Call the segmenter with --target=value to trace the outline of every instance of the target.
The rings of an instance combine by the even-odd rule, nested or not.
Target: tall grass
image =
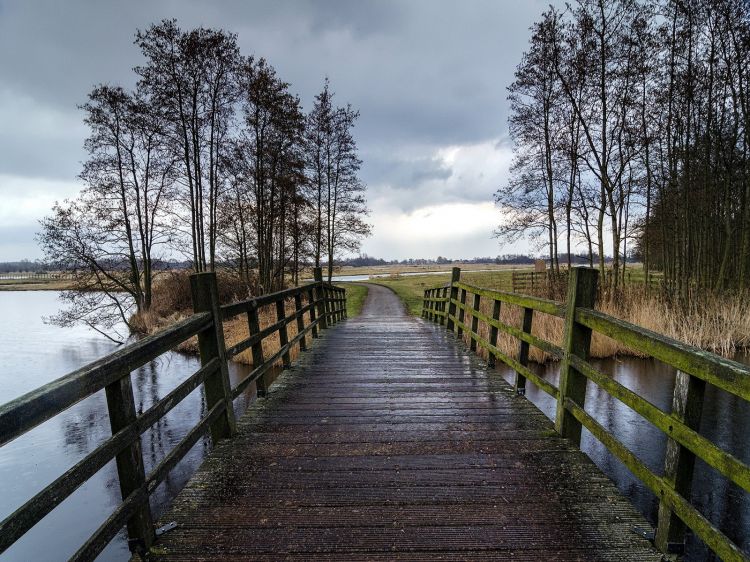
[[[685,303],[676,304],[666,300],[660,295],[633,288],[625,290],[617,300],[607,300],[597,305],[597,310],[683,342],[730,358],[738,351],[750,348],[750,300],[749,296],[704,294]],[[533,335],[560,346],[563,338],[563,319],[535,311],[532,326]],[[602,334],[593,333],[590,353],[593,358],[602,358],[620,355],[646,356]],[[501,322],[520,328],[522,320],[522,308],[504,302],[501,306]],[[500,332],[498,339],[498,349],[517,359],[520,342],[513,336]],[[535,362],[546,362],[555,358],[532,346],[528,357]],[[491,317],[492,304],[488,299],[482,299],[479,310]],[[479,335],[488,340],[489,328],[480,322]],[[480,349],[480,354],[486,357],[486,352]],[[470,339],[464,335],[467,344]]]
[[[149,312],[136,315],[131,318],[131,325],[140,334],[153,334],[193,314],[189,272],[170,272],[161,278],[155,287],[152,306]],[[220,304],[227,304],[247,299],[253,296],[245,283],[230,274],[219,272],[216,277]],[[249,337],[249,326],[245,313],[223,322],[224,337],[226,346],[230,347]],[[360,313],[367,292],[367,287],[347,285],[347,314],[351,317]],[[277,322],[277,315],[275,303],[259,308],[259,322],[261,330]],[[262,341],[264,358],[272,357],[281,347],[279,335],[277,331]],[[192,337],[179,345],[177,349],[187,353],[198,354],[197,337]],[[237,363],[252,365],[252,353],[249,349],[231,358]],[[296,321],[292,320],[287,326],[288,340],[294,338],[298,334]],[[285,300],[285,316],[291,316],[295,311],[294,298]],[[293,362],[299,355],[299,346],[294,345],[290,352],[290,358]],[[306,327],[310,322],[309,311],[304,314]],[[307,295],[303,293],[302,300],[303,307],[307,304]],[[307,344],[311,343],[311,331],[306,336]]]
[[[694,293],[685,301],[672,301],[658,291],[646,291],[643,285],[635,284],[625,286],[616,299],[605,298],[596,306],[602,312],[695,346],[730,358],[738,351],[750,348],[750,293],[714,294],[704,292]],[[424,289],[446,285],[449,281],[449,275],[442,275],[376,279],[370,281],[391,287],[403,300],[412,314],[420,315]],[[535,311],[532,326],[532,334],[558,345],[562,344],[563,320]],[[591,355],[598,358],[620,355],[643,355],[600,334],[595,334],[592,340]],[[467,283],[481,287],[502,290],[506,287],[508,272],[468,272],[461,277]],[[521,327],[522,309],[504,302],[501,307],[501,321],[517,328]],[[520,344],[516,339],[500,332],[498,347],[506,354],[517,357]],[[533,347],[530,351],[530,359],[540,362],[551,360],[550,356]],[[483,298],[480,305],[481,311],[490,317],[493,303]],[[564,300],[564,286],[551,296],[556,300]],[[488,338],[488,328],[480,323],[479,331],[483,338]],[[541,297],[551,297],[545,292]]]

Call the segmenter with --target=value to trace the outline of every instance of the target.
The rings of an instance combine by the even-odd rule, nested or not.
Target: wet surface
[[[0,292],[0,308],[3,312],[0,334],[3,351],[0,363],[0,403],[5,403],[117,349],[117,345],[92,331],[82,328],[60,328],[45,324],[41,317],[53,314],[61,307],[55,291]],[[110,437],[108,414],[103,392],[98,392],[0,449],[0,520],[4,518]],[[115,463],[111,462],[0,556],[1,561],[27,561],[64,560],[71,556],[121,502]],[[165,417],[142,435],[142,447],[147,471],[157,464],[205,414],[205,400],[201,389],[197,389]],[[137,409],[143,412],[200,367],[197,357],[170,352],[132,373]],[[200,440],[152,496],[152,508],[158,515],[181,489],[205,457],[209,448],[208,440]],[[100,556],[100,560],[128,560],[129,556],[124,532],[120,532]],[[235,382],[249,371],[246,367],[230,363],[231,376]],[[238,398],[235,408],[241,412],[252,399],[252,385],[249,393]]]
[[[406,315],[400,300],[387,288],[371,285],[362,315],[327,330],[300,362],[277,380],[268,397],[252,406],[238,424],[239,435],[218,445],[178,497],[161,523],[176,521],[177,528],[163,536],[156,550],[164,560],[226,559],[307,559],[315,557],[338,560],[452,560],[457,559],[658,560],[662,557],[631,529],[647,523],[589,458],[556,435],[549,420],[530,401],[516,395],[497,373],[488,374],[484,365],[440,328]]]
[[[750,494],[701,461],[697,461],[691,503],[745,552],[750,552]],[[664,434],[638,414],[594,384],[588,384],[585,402],[587,411],[653,471],[662,475],[667,438]],[[700,430],[700,434],[745,463],[750,465],[750,403],[707,384]],[[670,413],[676,374],[675,369],[656,360],[629,357],[591,361],[595,367],[666,412]],[[581,448],[616,484],[618,488],[653,525],[657,522],[658,498],[598,441],[584,429]],[[685,561],[715,560],[710,550],[695,535],[689,534],[686,543]],[[555,416],[555,402],[551,397],[529,383],[527,397],[551,419]],[[559,363],[532,366],[544,379],[557,385],[559,374]],[[516,376],[513,371],[501,365],[497,371],[511,383]],[[736,360],[750,364],[750,356],[737,355]]]

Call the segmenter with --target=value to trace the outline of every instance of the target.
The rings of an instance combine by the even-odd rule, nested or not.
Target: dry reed
[[[730,358],[737,352],[750,347],[750,297],[739,295],[719,295],[703,294],[698,298],[690,298],[687,303],[671,303],[658,294],[647,294],[642,290],[628,289],[616,300],[606,300],[598,305],[597,310],[683,342]],[[535,311],[532,324],[532,334],[561,347],[563,334],[563,319]],[[592,339],[591,356],[595,358],[613,357],[619,355],[646,356],[601,334],[595,333]],[[501,306],[501,322],[520,329],[522,321],[522,308],[504,302]],[[520,342],[514,337],[500,331],[497,346],[502,352],[514,358],[518,357]],[[529,355],[530,360],[542,363],[556,358],[532,346]],[[487,316],[491,316],[492,301],[482,298],[479,309]],[[483,339],[489,340],[489,327],[480,321],[478,332]],[[478,353],[486,359],[488,352],[478,347]],[[470,318],[467,313],[465,323],[470,327]],[[469,337],[464,334],[464,340],[468,345]]]

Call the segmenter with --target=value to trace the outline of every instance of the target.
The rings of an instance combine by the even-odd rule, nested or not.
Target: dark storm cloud
[[[362,113],[355,132],[363,155],[376,155],[380,162],[366,163],[362,173],[376,195],[391,189],[413,190],[415,201],[409,201],[408,193],[392,202],[403,210],[418,204],[419,192],[443,179],[444,189],[434,193],[434,202],[462,199],[452,166],[438,159],[437,153],[446,147],[497,141],[507,134],[506,88],[528,39],[528,27],[546,7],[548,0],[528,2],[477,0],[462,2],[427,0],[336,0],[199,2],[195,0],[133,1],[126,2],[81,0],[57,1],[0,0],[0,174],[73,181],[83,158],[82,144],[86,133],[77,107],[96,83],[106,82],[134,86],[136,78],[131,69],[142,61],[133,41],[134,32],[162,19],[175,17],[184,29],[200,25],[221,28],[236,33],[243,53],[266,57],[309,108],[326,75],[330,78],[338,103],[350,103]]]

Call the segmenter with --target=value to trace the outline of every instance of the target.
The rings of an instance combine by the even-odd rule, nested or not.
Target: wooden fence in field
[[[550,285],[559,285],[564,287],[568,282],[569,273],[567,269],[561,269],[559,273],[553,272],[552,270],[540,271],[512,271],[510,286],[506,288],[513,292],[525,294],[534,294],[549,293]],[[649,274],[647,279],[645,275],[634,275],[632,271],[626,271],[624,281],[626,285],[634,286],[646,286],[650,289],[657,289],[661,288],[663,280],[662,275]],[[606,281],[609,281],[612,274],[610,270],[605,270]]]
[[[265,376],[280,360],[284,369],[290,366],[290,351],[296,346],[305,351],[308,337],[317,338],[319,331],[346,317],[346,290],[323,282],[320,269],[316,269],[314,283],[227,305],[219,305],[215,273],[194,274],[191,279],[194,314],[157,334],[142,339],[16,399],[0,407],[0,448],[98,391],[105,392],[112,435],[95,449],[0,523],[0,554],[7,549],[111,460],[116,459],[122,502],[73,556],[72,560],[91,560],[99,554],[122,527],[127,526],[130,549],[143,554],[153,543],[156,537],[148,498],[203,435],[210,434],[212,443],[235,434],[234,400],[252,383],[256,382],[259,396],[263,396],[269,384]],[[137,415],[130,373],[194,336],[198,338],[201,367],[145,412]],[[140,436],[201,385],[205,392],[207,411],[200,421],[149,473],[145,473]],[[232,389],[229,379],[227,360],[244,349],[252,349],[253,371]],[[228,349],[225,344],[222,321],[240,315],[246,315],[250,336]],[[277,322],[263,329],[259,327],[259,310],[275,306]],[[262,341],[278,333],[280,348],[272,357],[263,357]],[[296,322],[297,333],[290,341],[286,326]],[[285,302],[294,300],[295,312],[287,315]]]
[[[41,281],[62,280],[70,280],[74,279],[74,274],[69,272],[10,272],[6,273],[0,273],[0,280],[37,280]]]
[[[584,427],[660,499],[655,543],[663,552],[684,543],[685,526],[689,528],[709,547],[724,560],[747,560],[747,556],[690,503],[694,466],[698,458],[744,490],[750,493],[750,467],[698,433],[706,385],[710,384],[746,401],[750,400],[750,368],[602,313],[595,310],[599,271],[588,268],[572,268],[569,278],[566,303],[478,287],[461,282],[459,268],[454,268],[450,286],[425,289],[422,316],[441,325],[461,337],[466,333],[473,351],[479,346],[487,350],[490,366],[500,360],[516,372],[515,389],[523,394],[527,380],[556,399],[555,429],[580,447],[581,432]],[[678,369],[671,413],[664,411],[594,367],[588,360],[592,332],[600,333]],[[653,472],[631,451],[592,417],[585,409],[586,386],[590,383],[594,384],[639,414],[668,437],[663,476]],[[555,386],[529,369],[529,346],[535,346],[561,360],[559,385]],[[555,316],[564,320],[564,340],[559,344],[544,340],[532,334],[533,319],[538,313]],[[520,329],[499,321],[502,304],[519,306],[524,310]],[[515,336],[519,343],[518,359],[510,357],[497,348],[499,331]],[[492,315],[488,316],[480,311],[481,298],[493,302]],[[489,332],[488,339],[479,336],[479,322],[485,323]]]

